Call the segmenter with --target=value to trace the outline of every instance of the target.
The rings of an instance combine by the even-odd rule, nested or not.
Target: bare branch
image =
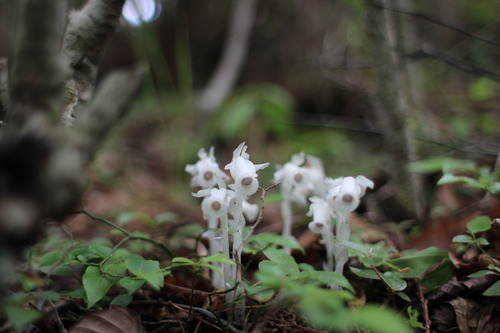
[[[440,52],[426,49],[422,49],[412,54],[408,55],[409,58],[419,58],[424,56],[433,58],[454,67],[473,74],[491,79],[495,81],[500,81],[500,74],[492,72],[488,70],[478,67],[473,64],[461,61],[445,54]]]
[[[245,60],[249,45],[250,34],[254,24],[257,6],[257,0],[234,0],[224,49],[219,63],[213,75],[204,89],[199,94],[196,101],[198,109],[206,113],[210,113],[219,107],[227,97],[235,84]]]
[[[18,125],[25,124],[29,118],[33,120],[32,113],[43,114],[60,110],[64,75],[65,61],[60,51],[66,16],[66,1],[54,0],[41,1],[35,0],[19,1],[21,12],[20,19],[17,25],[17,34],[15,44],[13,67],[10,76],[10,86],[11,108],[8,121]]]
[[[89,0],[81,10],[74,13],[70,16],[67,29],[64,38],[63,51],[69,56],[72,73],[71,78],[66,82],[67,98],[67,102],[62,119],[63,123],[68,126],[73,126],[77,111],[91,99],[95,82],[97,77],[98,67],[107,45],[118,24],[124,2],[124,0]]]
[[[84,109],[81,116],[77,121],[73,129],[68,130],[69,134],[73,136],[77,147],[88,157],[85,158],[89,161],[109,131],[121,118],[128,109],[138,92],[145,72],[145,68],[140,68],[132,71],[120,71],[110,74],[101,84],[92,100]]]
[[[10,101],[8,83],[8,64],[6,58],[0,58],[0,122],[4,122],[2,121],[5,120],[9,107]]]
[[[500,47],[500,43],[483,37],[472,33],[459,27],[453,25],[442,21],[420,12],[415,12],[407,11],[393,7],[384,6],[386,7],[380,7],[380,8],[397,13],[419,18],[445,28],[455,31],[472,38],[495,46]]]

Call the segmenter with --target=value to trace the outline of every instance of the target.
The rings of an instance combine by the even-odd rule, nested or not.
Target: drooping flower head
[[[372,181],[363,176],[357,176],[356,178],[352,177],[343,177],[332,180],[327,180],[327,185],[329,189],[327,196],[331,206],[335,211],[344,214],[348,214],[355,210],[358,207],[361,197],[365,194],[366,188],[373,188],[374,185]]]
[[[217,185],[220,187],[224,187],[225,181],[229,180],[229,178],[219,167],[214,155],[214,149],[212,146],[209,150],[208,155],[203,148],[199,150],[198,154],[199,160],[194,164],[186,166],[185,170],[193,176],[191,182],[191,187],[200,187],[203,189],[209,189],[214,187]]]
[[[270,163],[255,164],[249,160],[249,155],[246,151],[247,147],[244,142],[235,149],[231,163],[227,164],[224,169],[229,170],[231,175],[235,182],[235,183],[229,186],[239,195],[244,195],[249,196],[253,194],[257,191],[259,184],[257,177],[257,171],[267,167]]]
[[[311,231],[315,233],[322,234],[326,231],[330,231],[330,220],[332,213],[330,207],[328,203],[324,198],[317,197],[309,198],[311,202],[307,216],[312,216],[313,220],[309,224],[308,226]]]
[[[193,193],[193,196],[198,197],[204,197],[202,204],[202,208],[203,214],[205,219],[214,218],[218,218],[222,216],[227,214],[228,210],[228,191],[225,187],[221,189],[215,188],[211,189],[205,189],[201,190],[196,193]]]
[[[291,161],[286,163],[275,172],[274,177],[274,182],[280,184],[282,194],[285,200],[288,198],[295,203],[303,205],[307,204],[307,199],[311,194],[322,195],[324,175],[323,168],[320,160],[312,156],[307,155],[307,161],[305,153],[301,152],[292,156]]]

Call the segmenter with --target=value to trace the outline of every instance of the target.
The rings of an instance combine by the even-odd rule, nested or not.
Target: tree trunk
[[[398,36],[396,30],[395,21],[391,26],[387,12],[383,9],[387,2],[383,0],[365,0],[364,5],[365,23],[367,38],[374,67],[374,77],[375,87],[373,95],[374,104],[381,118],[384,128],[384,139],[387,152],[387,169],[397,202],[401,204],[409,217],[421,218],[421,189],[417,177],[408,170],[408,164],[417,159],[414,135],[410,122],[410,111],[413,104],[412,86],[407,68],[403,58],[397,56],[397,47],[402,48],[401,41],[402,35]]]

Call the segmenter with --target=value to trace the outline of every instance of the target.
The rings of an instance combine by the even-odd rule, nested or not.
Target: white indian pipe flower
[[[257,191],[259,184],[257,177],[257,171],[267,167],[270,163],[255,164],[249,160],[249,155],[246,151],[247,147],[244,142],[235,149],[231,163],[227,164],[224,169],[229,170],[231,175],[235,182],[235,183],[229,186],[236,192],[238,196],[249,196],[253,194]]]
[[[307,154],[307,161],[304,167],[307,171],[308,177],[311,184],[312,194],[316,196],[325,196],[325,175],[323,166],[321,160],[318,158]]]
[[[282,166],[278,166],[277,170],[274,174],[274,182],[279,183],[284,200],[290,200],[296,204],[305,205],[307,204],[307,198],[313,194],[320,196],[324,194],[323,186],[324,176],[323,168],[321,162],[318,158],[308,155],[307,156],[302,152],[292,156],[291,161],[286,163]]]
[[[215,188],[211,189],[205,189],[201,190],[196,193],[193,193],[193,196],[200,197],[204,197],[202,204],[202,209],[205,219],[214,218],[219,218],[227,214],[228,210],[228,199],[227,201],[228,191],[224,188],[221,189]]]
[[[215,187],[217,184],[220,188],[225,186],[225,181],[229,181],[229,177],[220,169],[218,164],[215,159],[214,153],[214,149],[212,146],[209,150],[208,155],[203,148],[199,150],[198,154],[199,160],[194,164],[185,166],[185,170],[193,176],[191,182],[191,187],[200,187],[203,189],[209,189]]]
[[[330,221],[332,214],[331,210],[327,201],[322,198],[317,197],[309,198],[311,202],[307,216],[312,216],[314,220],[308,224],[309,228],[312,232],[322,234],[325,232],[331,232]]]
[[[257,219],[259,215],[260,211],[260,207],[256,204],[252,204],[245,200],[244,199],[242,208],[242,212],[247,222],[255,222]]]
[[[313,232],[320,234],[326,246],[326,261],[323,267],[327,270],[332,270],[334,263],[334,250],[335,246],[334,242],[331,218],[334,214],[330,208],[330,206],[326,199],[322,197],[312,197],[309,211],[307,215],[313,217],[313,221],[309,223],[308,227]]]
[[[333,209],[337,212],[344,214],[348,214],[355,210],[358,207],[361,197],[365,194],[366,188],[373,188],[374,184],[372,181],[363,176],[357,176],[356,178],[352,177],[343,177],[327,181],[327,186],[329,186],[329,190],[327,196]]]

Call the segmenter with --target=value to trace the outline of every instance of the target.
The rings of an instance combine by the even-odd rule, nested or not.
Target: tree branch
[[[8,77],[8,64],[6,58],[0,58],[0,121],[2,124],[6,117],[9,109],[10,100],[9,96]]]
[[[473,64],[464,62],[456,59],[445,54],[437,51],[421,49],[416,52],[407,56],[410,58],[417,59],[423,57],[430,57],[437,60],[459,69],[473,74],[491,79],[495,81],[500,81],[500,74],[492,72],[488,70],[478,67]]]
[[[249,46],[250,35],[254,24],[257,6],[257,0],[234,0],[228,27],[228,32],[222,56],[213,75],[204,89],[199,94],[196,100],[197,108],[205,113],[210,113],[219,107],[227,97],[235,84],[245,60]]]
[[[77,121],[73,129],[68,129],[68,134],[72,135],[76,146],[84,155],[87,162],[91,159],[109,131],[122,117],[128,109],[130,105],[137,95],[146,71],[143,67],[130,71],[120,71],[110,74],[100,85],[95,95],[90,103],[84,107],[81,117]]]
[[[500,47],[500,43],[497,42],[472,33],[459,27],[453,25],[439,20],[428,15],[420,12],[416,12],[406,11],[398,8],[385,6],[384,7],[380,6],[380,8],[397,13],[418,18],[432,23],[445,28],[455,31],[472,38],[495,46]]]
[[[65,73],[65,60],[60,52],[66,14],[66,1],[54,0],[41,1],[35,0],[18,1],[22,6],[15,44],[13,68],[10,74],[10,89],[11,107],[8,121],[17,125],[27,125],[27,120],[35,121],[33,113],[46,117],[50,111],[55,117],[55,112],[59,111],[61,105],[62,85]]]
[[[79,109],[91,99],[98,71],[98,67],[107,45],[119,22],[123,5],[125,0],[89,0],[81,10],[71,14],[69,20],[64,39],[63,50],[69,57],[72,71],[70,79],[66,81],[67,103],[64,108],[64,113],[62,119],[63,123],[68,126],[73,125]]]

